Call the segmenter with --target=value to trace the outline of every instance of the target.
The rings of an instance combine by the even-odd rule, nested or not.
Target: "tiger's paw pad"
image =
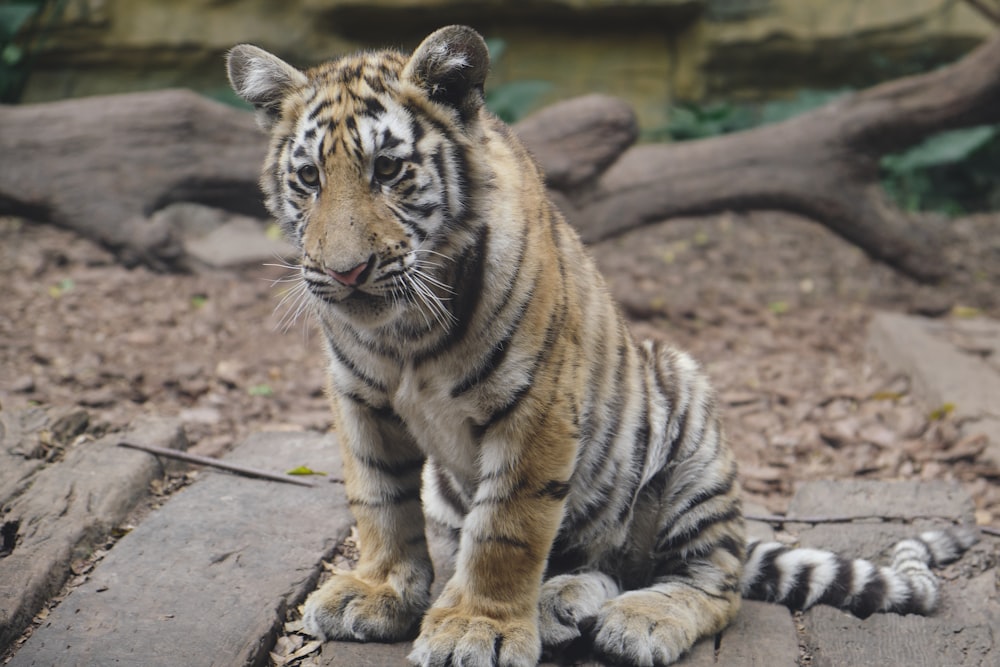
[[[341,574],[332,578],[307,598],[303,616],[303,626],[306,632],[322,640],[332,639],[368,641],[399,641],[413,636],[418,622],[427,603],[424,595],[423,603],[405,600],[389,585],[372,585],[349,574]]]
[[[610,577],[599,573],[586,573],[575,575],[561,575],[548,580],[543,584],[540,594],[539,610],[540,614],[539,627],[542,644],[547,650],[560,649],[575,641],[592,628],[603,604],[618,593],[618,587]]]
[[[453,609],[432,609],[425,619],[421,633],[408,657],[411,662],[422,667],[534,667],[538,662],[541,650],[537,632],[531,619],[501,621],[481,616],[471,616],[462,614]]]
[[[662,612],[652,608],[653,601],[631,598],[627,593],[605,604],[598,616],[593,648],[597,654],[613,664],[622,664],[637,667],[664,667],[677,661],[693,644],[697,637],[697,632],[685,631],[683,614],[676,618],[665,617]]]

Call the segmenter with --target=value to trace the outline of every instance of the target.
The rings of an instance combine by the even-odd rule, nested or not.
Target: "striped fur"
[[[556,649],[589,633],[598,652],[625,665],[667,665],[700,638],[725,628],[738,610],[741,593],[802,605],[825,600],[860,612],[881,609],[930,611],[938,588],[920,559],[943,541],[931,538],[905,543],[893,568],[876,572],[826,553],[746,543],[733,455],[723,437],[713,391],[692,357],[662,344],[634,342],[581,242],[546,197],[542,173],[509,130],[483,109],[483,85],[489,64],[484,42],[469,28],[449,27],[430,35],[411,57],[392,52],[361,53],[301,72],[254,46],[237,46],[229,56],[230,79],[236,91],[253,104],[272,141],[261,181],[268,207],[301,251],[301,281],[327,343],[330,392],[342,451],[347,495],[359,527],[361,559],[355,571],[334,577],[306,601],[305,627],[319,637],[377,640],[417,637],[410,660],[419,665],[534,665],[544,646]],[[439,599],[430,605],[431,569],[425,535],[425,523],[456,540],[456,570]]]

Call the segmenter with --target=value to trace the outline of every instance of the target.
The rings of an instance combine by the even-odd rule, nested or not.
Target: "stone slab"
[[[814,666],[873,665],[919,667],[995,665],[1000,659],[995,651],[1000,635],[1000,593],[997,564],[1000,559],[1000,544],[986,537],[957,562],[941,571],[942,604],[932,616],[877,614],[863,620],[829,607],[816,607],[802,614],[803,647],[812,657]],[[847,481],[843,482],[818,482],[802,485],[790,504],[789,515],[818,517],[823,515],[856,516],[858,520],[839,523],[786,524],[785,529],[796,535],[801,546],[833,549],[846,555],[884,561],[895,541],[935,526],[939,527],[957,520],[972,521],[972,502],[957,484],[939,483]],[[879,521],[879,514],[891,518]]]
[[[821,480],[801,484],[790,502],[787,515],[789,519],[800,519],[812,517],[835,517],[860,520],[869,519],[885,520],[892,519],[911,520],[924,517],[934,518],[957,519],[973,523],[974,505],[970,497],[957,482],[939,481],[902,481],[888,482],[869,480]]]
[[[118,543],[94,571],[89,581],[72,591],[12,659],[11,667],[34,665],[141,665],[148,667],[183,665],[264,665],[288,609],[299,603],[318,581],[322,561],[348,533],[351,520],[340,479],[339,460],[332,436],[306,433],[255,434],[225,458],[233,462],[280,471],[303,465],[329,473],[309,488],[207,471],[198,482],[179,492]]]
[[[949,334],[972,335],[980,341],[995,340],[1000,334],[1000,323],[983,318],[974,324],[948,321],[938,321],[894,313],[882,312],[875,315],[870,323],[868,336],[869,346],[888,366],[909,375],[914,392],[934,408],[949,403],[955,405],[954,416],[963,421],[963,435],[985,432],[990,441],[983,455],[1000,467],[1000,372],[980,356],[963,350]]]
[[[803,616],[803,622],[807,645],[813,656],[814,667],[842,667],[846,665],[868,665],[922,667],[958,667],[995,665],[996,655],[993,651],[994,633],[988,626],[949,623],[936,617],[904,616],[890,614],[878,615],[862,620],[828,607],[814,609]]]
[[[4,493],[2,518],[5,525],[16,525],[16,541],[12,551],[0,560],[0,651],[4,650],[24,629],[49,598],[56,594],[71,575],[70,565],[76,559],[86,556],[109,536],[148,493],[149,483],[163,474],[163,468],[155,458],[147,454],[118,447],[117,442],[124,438],[175,449],[187,446],[180,423],[172,420],[150,419],[136,423],[126,434],[116,434],[70,447],[61,461],[43,467],[19,467],[20,473],[31,473],[17,479],[16,493]],[[5,464],[9,459],[9,450],[4,456]]]
[[[35,407],[22,410],[0,410],[0,506],[6,506],[30,487],[32,475],[47,466],[52,455],[72,445],[77,436],[85,432],[90,421],[87,411],[77,408],[64,409]]]
[[[790,613],[784,607],[752,601],[744,601],[743,607],[733,624],[722,633],[718,640],[714,637],[704,639],[676,664],[680,667],[706,667],[719,665],[775,667],[794,667],[799,653],[795,630]],[[406,659],[411,647],[410,643],[384,644],[366,644],[331,641],[322,646],[320,661],[321,667],[411,667]],[[759,539],[773,539],[773,530],[768,523],[750,521],[747,532]],[[603,667],[603,663],[592,660],[570,662],[576,667]],[[766,509],[756,505],[746,505],[747,513],[766,514]],[[442,572],[437,578],[435,585],[439,589],[448,572]],[[544,662],[540,667],[557,667],[565,662]],[[438,556],[434,563],[447,562],[445,558]]]

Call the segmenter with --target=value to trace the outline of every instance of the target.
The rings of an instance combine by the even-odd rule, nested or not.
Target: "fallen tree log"
[[[622,101],[592,95],[544,109],[515,127],[547,172],[554,197],[587,241],[596,241],[645,224],[677,216],[732,210],[786,209],[816,220],[876,258],[917,279],[934,282],[949,275],[938,251],[946,230],[919,224],[888,201],[879,184],[879,158],[886,153],[901,150],[938,131],[1000,121],[1000,39],[996,37],[951,66],[930,73],[897,80],[843,98],[785,122],[716,138],[674,144],[630,146],[637,136],[634,115]],[[171,90],[0,108],[0,214],[20,215],[73,229],[114,249],[126,264],[143,263],[162,270],[188,267],[178,230],[151,214],[173,202],[192,201],[244,213],[265,216],[256,182],[266,143],[250,115],[185,91]]]
[[[663,145],[645,145],[630,149],[594,182],[568,193],[569,216],[589,241],[606,238],[642,224],[678,216],[729,210],[777,209],[798,213],[821,223],[874,257],[921,281],[935,281],[946,277],[950,269],[941,262],[940,244],[946,241],[946,228],[929,228],[897,208],[884,194],[879,181],[880,157],[909,147],[936,132],[1000,121],[1000,37],[995,37],[954,64],[932,72],[892,81],[846,97],[784,122],[716,138]]]
[[[0,214],[17,215],[57,224],[95,240],[112,249],[126,265],[145,264],[161,271],[187,267],[178,230],[151,218],[152,213],[174,202],[189,201],[259,216],[266,216],[257,182],[267,143],[250,115],[183,90],[164,91],[83,98],[44,104],[0,107]]]

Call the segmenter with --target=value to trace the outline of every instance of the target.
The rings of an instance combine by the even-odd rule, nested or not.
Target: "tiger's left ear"
[[[424,40],[411,57],[403,72],[403,78],[423,89],[432,100],[456,108],[463,120],[470,120],[484,103],[484,85],[490,66],[489,54],[485,41],[475,30],[466,26],[448,26],[433,33]]]

